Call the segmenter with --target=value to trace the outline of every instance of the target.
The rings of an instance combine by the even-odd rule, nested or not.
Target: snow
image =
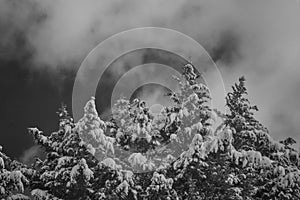
[[[65,125],[64,128],[65,128],[65,132],[66,134],[70,134],[72,130],[71,126],[69,125]]]
[[[117,192],[123,192],[127,195],[128,195],[129,187],[129,185],[127,181],[125,179],[121,184],[117,186],[117,189],[116,187]]]
[[[20,172],[22,171],[17,170],[15,171],[13,171],[9,173],[9,178],[15,185],[19,191],[24,192],[24,187],[23,182],[25,183],[29,182],[28,181],[25,176]]]
[[[96,149],[90,144],[89,143],[86,147],[88,152],[94,156],[96,151]]]
[[[5,188],[1,186],[0,187],[0,194],[5,194]]]
[[[189,116],[189,113],[187,108],[185,106],[182,110],[184,116],[187,117]]]
[[[144,165],[147,161],[147,158],[140,153],[133,153],[129,156],[128,160],[130,164],[131,163],[132,166],[140,166]]]
[[[232,130],[228,128],[224,128],[226,129],[222,131],[221,130],[220,137],[223,141],[226,141],[231,142],[233,139],[232,134]]]
[[[122,170],[123,176],[124,179],[129,183],[134,184],[133,181],[133,175],[134,175],[132,171],[128,170]]]
[[[44,145],[47,141],[47,137],[42,135],[40,135],[40,140]]]
[[[200,123],[202,122],[197,122],[199,123],[194,124],[192,127],[193,130],[200,131],[203,127],[204,126]]]
[[[114,149],[113,142],[109,141],[106,141],[105,146],[106,151],[107,153],[112,152],[110,153],[114,154]]]
[[[86,161],[83,157],[79,162],[79,163],[75,165],[72,169],[70,173],[70,178],[72,183],[76,183],[76,180],[77,176],[82,175],[83,175],[86,181],[88,181],[93,178],[93,171],[90,169],[89,168],[87,164],[86,165]],[[81,171],[82,169],[82,173]]]
[[[241,152],[234,149],[232,149],[231,152],[231,157],[237,166],[238,165],[240,160],[242,160],[243,161],[242,166],[243,167],[250,163],[255,164],[264,168],[270,168],[272,165],[273,161],[269,158],[265,156],[262,156],[260,152],[252,150],[247,151],[243,150]]]
[[[294,157],[298,160],[299,155],[269,137],[271,144],[271,152],[275,152],[271,157],[274,161],[257,151],[251,150],[236,150],[232,143],[235,132],[234,128],[228,128],[227,124],[220,125],[214,133],[203,136],[200,133],[203,129],[212,131],[212,127],[198,121],[199,115],[211,115],[216,113],[198,109],[196,106],[201,103],[188,102],[192,108],[191,111],[184,107],[179,110],[179,118],[189,118],[177,128],[177,134],[170,134],[170,140],[179,142],[182,136],[191,136],[192,141],[187,151],[183,152],[178,159],[166,152],[166,157],[163,161],[170,161],[176,171],[176,178],[183,177],[185,170],[207,168],[212,167],[216,169],[215,162],[210,162],[209,154],[214,153],[231,156],[231,162],[240,166],[234,166],[234,170],[225,171],[225,173],[231,173],[225,179],[227,184],[234,186],[239,183],[241,179],[252,178],[239,172],[245,173],[246,170],[258,167],[258,172],[263,173],[267,171],[263,168],[268,168],[272,170],[270,176],[275,178],[271,180],[278,187],[286,188],[293,187],[300,182],[300,173],[296,166],[288,168],[284,164],[276,161],[283,159]],[[83,141],[78,144],[81,147],[85,146],[90,154],[95,155],[97,149],[103,150],[103,159],[100,163],[93,163],[95,159],[87,161],[94,166],[98,164],[100,167],[104,165],[112,169],[114,178],[106,181],[107,185],[115,187],[117,182],[116,192],[128,194],[130,189],[134,194],[133,185],[134,187],[133,177],[139,176],[131,171],[121,169],[119,164],[121,161],[108,154],[114,154],[114,145],[117,139],[105,135],[106,127],[108,124],[100,119],[95,108],[95,103],[93,98],[85,107],[85,116],[75,125]],[[79,157],[73,157],[67,156],[59,157],[62,153],[49,153],[45,163],[50,160],[51,165],[45,165],[40,172],[44,172],[40,178],[43,182],[43,188],[51,187],[60,184],[55,178],[64,180],[62,185],[66,184],[68,190],[72,188],[77,181],[82,179],[87,182],[87,185],[93,185],[94,174],[87,164],[81,153]],[[142,113],[142,109],[139,109],[137,116],[142,122],[135,123],[127,119],[121,119],[121,126],[126,126],[114,130],[112,135],[117,132],[116,138],[121,140],[123,135],[131,134],[132,142],[143,133],[150,143],[155,130],[158,125],[154,125],[148,122],[152,120]],[[133,153],[127,152],[131,155],[125,158],[132,166],[141,169],[158,170],[165,170],[167,165],[157,168],[153,161],[160,160],[150,155],[152,154]],[[6,171],[0,177],[12,182],[20,191],[24,191],[24,185],[27,181],[24,175],[19,171],[9,172],[4,169],[5,164],[0,152],[0,171]],[[151,182],[152,186],[158,191],[163,188],[169,187],[171,190],[174,180],[156,172],[154,172]],[[36,189],[31,192],[35,199],[56,199],[46,190]],[[41,135],[37,129],[33,129],[35,132],[35,136],[40,142],[45,143],[49,140],[52,145],[60,147],[58,142],[51,142],[52,138]],[[170,114],[167,124],[178,120],[178,113],[167,112],[164,117]],[[241,132],[257,140],[256,136],[264,135],[262,132],[251,131]],[[244,188],[233,187],[229,188],[236,194],[239,195]],[[5,186],[0,184],[0,195],[5,193]],[[70,133],[73,131],[69,125],[65,125],[65,131]],[[197,95],[193,94],[189,96],[193,100],[199,100]],[[223,169],[219,171],[215,170],[213,174],[217,176],[219,173],[223,173]],[[97,190],[96,188],[86,188],[90,193]],[[88,153],[83,156],[87,159],[93,158]],[[69,143],[74,146],[77,141],[70,140]],[[96,140],[96,147],[89,143]],[[189,164],[192,162],[197,162],[197,166]],[[206,174],[201,176],[206,178],[207,175],[209,179],[210,174]],[[55,170],[51,171],[53,165],[56,165]],[[118,177],[116,182],[112,179]],[[49,159],[50,154],[54,159]],[[195,116],[192,109],[195,109]],[[129,114],[124,111],[124,115]],[[79,152],[83,148],[79,148]],[[106,170],[108,168],[100,168]]]
[[[262,159],[261,163],[263,167],[268,168],[272,166],[273,161],[269,158],[265,156],[263,156]]]
[[[5,166],[3,158],[0,157],[0,170],[5,168]]]
[[[91,180],[93,177],[93,171],[91,169],[87,168],[85,168],[83,172],[84,172],[84,175],[87,181]]]
[[[70,173],[70,177],[72,183],[73,181],[73,183],[77,181],[75,180],[78,175],[80,174],[79,169],[80,169],[80,165],[78,164],[76,165],[72,168],[72,169]]]
[[[171,134],[170,136],[170,140],[173,141],[179,142],[179,139],[177,135],[175,134]]]
[[[55,176],[55,172],[53,171],[45,171],[41,176],[40,178],[45,181],[46,181],[53,178]]]
[[[62,167],[66,165],[72,161],[73,157],[67,156],[62,156],[64,157],[60,157],[58,160],[58,162],[56,168],[56,169],[60,169]]]
[[[184,129],[186,133],[190,136],[191,136],[192,131],[190,127],[187,127]]]
[[[116,169],[117,169],[115,161],[111,158],[105,158],[101,163],[108,167],[110,167],[110,168],[115,170]]]
[[[36,189],[35,189],[31,191],[31,195],[32,195],[34,200],[61,200],[58,198],[54,197],[54,196],[49,194],[46,190]]]
[[[236,184],[240,181],[238,177],[234,174],[229,174],[229,175],[226,181],[229,185],[233,185]]]
[[[284,167],[280,166],[277,166],[274,170],[274,174],[279,174],[279,176],[284,176],[285,175],[285,171]]]
[[[15,194],[9,197],[8,198],[7,200],[30,200],[30,198],[22,194]]]

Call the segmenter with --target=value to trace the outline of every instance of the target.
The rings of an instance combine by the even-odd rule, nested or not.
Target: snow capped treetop
[[[270,199],[299,199],[300,189],[299,153],[291,147],[293,140],[288,139],[280,143],[272,139],[268,132],[254,117],[251,111],[256,110],[244,96],[246,94],[245,81],[242,77],[240,83],[235,85],[232,92],[227,96],[227,105],[230,109],[228,114],[223,114],[212,110],[209,103],[210,99],[209,90],[206,86],[197,82],[198,75],[192,64],[187,64],[184,69],[183,80],[177,77],[180,87],[179,91],[168,94],[173,103],[170,107],[165,107],[159,115],[153,117],[144,101],[136,99],[132,102],[122,99],[117,102],[113,120],[107,122],[99,118],[93,97],[84,108],[84,116],[75,124],[64,107],[60,112],[59,130],[47,136],[35,128],[30,130],[36,142],[44,148],[47,154],[45,159],[39,159],[31,166],[25,166],[11,160],[0,151],[0,199],[19,199],[22,195],[15,194],[16,190],[21,192],[28,188],[34,199],[68,199],[161,199],[172,200],[193,198],[198,199],[251,199],[255,200]],[[220,117],[223,121],[219,124],[215,117]],[[137,169],[146,173],[135,173]]]
[[[142,165],[146,164],[147,160],[147,158],[140,153],[132,153],[128,159],[129,163],[132,163],[130,164],[134,167],[137,166],[144,166]]]
[[[95,104],[95,98],[92,98],[92,99],[88,101],[85,107],[85,113],[83,117],[79,120],[75,126],[74,130],[78,133],[80,137],[85,143],[87,147],[87,150],[93,155],[101,159],[107,155],[113,155],[114,153],[114,147],[113,145],[115,141],[115,138],[110,137],[105,134],[107,128],[106,124],[103,120],[102,121],[98,115]]]
[[[106,125],[104,121],[103,121],[99,118],[97,110],[96,111],[95,99],[93,96],[86,104],[84,108],[84,114],[83,118],[80,119],[77,124],[77,128],[79,128],[79,131],[96,128],[99,128],[103,130],[104,132],[106,129]],[[81,125],[85,124],[84,125],[86,126],[79,126]]]
[[[89,169],[88,165],[87,164],[85,159],[83,157],[79,162],[79,163],[74,166],[71,171],[70,175],[71,179],[71,183],[76,183],[76,180],[78,176],[83,176],[84,180],[89,181],[92,177],[93,179],[93,171]]]
[[[98,116],[98,114],[96,110],[95,101],[95,97],[91,97],[91,101],[90,99],[86,104],[84,108],[84,114],[87,115],[93,115]]]
[[[120,168],[112,158],[107,158],[102,161],[100,162],[102,163],[106,166],[112,169],[116,170]]]

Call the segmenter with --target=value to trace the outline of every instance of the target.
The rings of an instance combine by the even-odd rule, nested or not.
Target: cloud
[[[25,39],[34,50],[33,61],[38,65],[45,65],[56,68],[58,66],[65,66],[74,61],[81,61],[88,52],[97,44],[111,35],[130,28],[146,26],[160,25],[164,18],[169,18],[173,14],[169,11],[175,11],[180,4],[173,3],[169,0],[164,2],[156,0],[143,2],[134,0],[127,1],[115,0],[107,0],[99,1],[91,0],[83,1],[79,0],[53,1],[40,1],[36,0],[22,1],[1,1],[1,7],[4,12],[1,12],[1,18],[5,22],[7,18],[14,23],[13,31],[21,30],[24,34]],[[14,38],[8,38],[4,41],[12,41]],[[6,35],[13,35],[10,30]],[[163,9],[169,7],[168,11]]]
[[[166,27],[180,31],[194,38],[205,46],[220,68],[227,88],[241,75],[246,75],[251,100],[258,105],[261,109],[257,115],[270,129],[275,138],[294,136],[300,141],[299,113],[300,101],[299,89],[300,37],[300,5],[297,0],[285,1],[280,0],[246,1],[229,0],[225,1],[203,0],[193,0],[189,1],[177,0],[165,0],[144,1],[134,0],[125,1],[117,0],[87,1],[73,0],[62,0],[44,1],[32,0],[24,1],[0,1],[0,22],[1,34],[0,47],[7,49],[6,53],[0,53],[4,57],[20,56],[29,55],[33,66],[37,68],[44,66],[54,69],[65,67],[76,70],[83,59],[94,46],[113,34],[135,27],[152,26]],[[278,118],[283,113],[284,118],[281,122]],[[18,51],[18,47],[21,43],[22,51]]]
[[[33,164],[36,158],[40,158],[45,157],[45,154],[40,146],[36,145],[33,146],[24,151],[20,158],[19,159],[21,162],[28,165]]]

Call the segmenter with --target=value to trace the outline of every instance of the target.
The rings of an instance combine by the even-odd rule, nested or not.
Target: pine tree
[[[145,101],[138,99],[131,101],[121,98],[116,104],[113,111],[113,119],[109,121],[102,120],[98,115],[94,97],[89,100],[84,108],[84,115],[76,124],[68,113],[65,105],[58,112],[59,119],[58,130],[47,136],[35,127],[28,130],[36,143],[42,147],[46,153],[46,159],[37,158],[31,166],[27,166],[6,156],[0,147],[0,199],[30,199],[23,191],[29,191],[33,199],[67,199],[92,199],[138,199],[196,200],[209,199],[248,200],[279,199],[288,199],[293,200],[300,199],[300,192],[299,153],[292,146],[295,142],[291,137],[279,142],[273,140],[268,131],[254,116],[254,111],[259,110],[246,98],[247,92],[244,77],[240,78],[226,98],[226,102],[229,112],[225,114],[212,109],[210,103],[211,98],[207,87],[198,82],[198,75],[190,63],[183,67],[182,77],[174,77],[180,86],[178,91],[167,94],[173,103],[169,107],[164,107],[159,115],[154,116],[146,105]],[[218,118],[223,122],[218,124]]]
[[[27,170],[22,163],[20,163],[11,159],[2,152],[2,146],[0,146],[0,198],[3,199],[18,200],[16,199],[23,200],[28,200],[29,198],[28,196],[21,194],[24,192],[24,188],[29,184],[29,179],[25,176],[30,174],[30,170]]]

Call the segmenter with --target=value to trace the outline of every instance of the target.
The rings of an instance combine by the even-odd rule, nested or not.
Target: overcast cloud
[[[270,130],[272,135],[277,139],[292,136],[300,142],[300,108],[300,45],[300,4],[298,0],[285,1],[281,0],[228,0],[224,1],[210,0],[196,0],[192,1],[174,0],[156,0],[148,1],[132,0],[128,1],[116,0],[59,0],[44,1],[34,0],[2,0],[0,4],[0,48],[4,50],[0,54],[1,59],[17,58],[21,59],[29,55],[32,70],[41,70],[46,68],[56,72],[64,68],[77,70],[83,59],[93,47],[111,35],[131,28],[147,26],[156,26],[174,29],[182,32],[194,38],[206,48],[221,70],[227,90],[242,74],[246,76],[251,101],[259,106],[260,110],[257,116]],[[22,43],[22,52],[18,50],[21,41]]]

